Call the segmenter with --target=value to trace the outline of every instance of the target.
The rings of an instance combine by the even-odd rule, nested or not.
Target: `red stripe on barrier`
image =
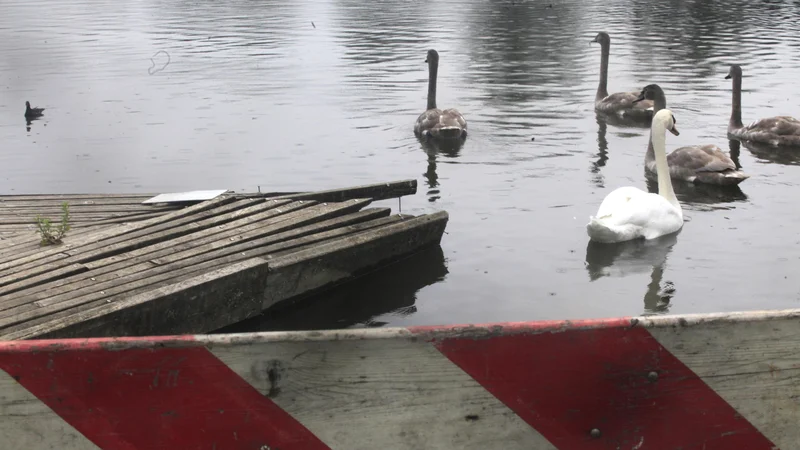
[[[449,337],[432,342],[440,351],[561,450],[667,448],[716,450],[743,449],[757,450],[777,448],[700,378],[666,349],[644,328],[600,326],[592,329],[537,331],[507,335],[494,334],[481,337]],[[430,331],[429,327],[411,328],[412,333]]]
[[[204,347],[135,349],[111,351],[97,348],[31,352],[17,351],[0,353],[0,367],[96,445],[105,450],[184,449],[282,449],[325,449],[329,448],[301,424],[254,388]]]

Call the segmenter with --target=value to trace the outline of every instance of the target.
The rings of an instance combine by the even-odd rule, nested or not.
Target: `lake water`
[[[649,130],[603,123],[592,110],[599,75],[600,47],[590,42],[599,30],[611,34],[610,91],[637,90],[650,82],[662,85],[682,135],[667,137],[667,148],[711,142],[727,150],[726,127],[730,113],[731,83],[724,79],[732,62],[744,66],[743,120],[782,114],[800,117],[800,2],[695,1],[444,1],[432,2],[331,0],[297,1],[38,1],[4,0],[0,26],[0,193],[163,192],[197,189],[270,190],[312,190],[411,178],[419,180],[418,195],[402,199],[403,212],[417,214],[446,209],[451,218],[441,246],[366,279],[356,287],[330,296],[326,303],[252,325],[260,328],[403,325],[603,317],[659,313],[687,313],[799,307],[800,294],[800,210],[793,205],[800,196],[800,158],[765,156],[741,147],[738,160],[751,178],[734,191],[676,185],[687,222],[679,235],[652,243],[600,248],[589,246],[584,226],[609,190],[626,184],[646,188],[643,163]],[[427,102],[427,49],[440,51],[438,106],[458,108],[468,120],[470,135],[459,152],[435,152],[419,144],[411,128]],[[46,108],[44,117],[28,126],[23,119],[24,101]]]

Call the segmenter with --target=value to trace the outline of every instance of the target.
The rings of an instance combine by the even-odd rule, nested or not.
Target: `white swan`
[[[649,193],[634,187],[625,187],[617,188],[606,196],[599,208],[596,216],[591,216],[586,228],[591,240],[603,243],[613,243],[627,241],[639,238],[652,239],[679,231],[683,225],[682,210],[673,190],[665,149],[666,129],[677,136],[679,133],[675,125],[675,117],[669,109],[662,109],[652,118],[651,135],[656,157],[658,184],[658,194]]]

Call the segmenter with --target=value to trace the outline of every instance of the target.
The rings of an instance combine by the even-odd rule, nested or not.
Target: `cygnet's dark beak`
[[[636,103],[645,100],[645,96],[643,92],[631,103]]]
[[[591,43],[596,43],[598,42],[598,38],[597,36],[591,41],[589,42]]]
[[[669,131],[674,135],[677,136],[680,134],[676,126],[676,125],[673,124],[672,129],[671,127]]]
[[[729,73],[730,74],[726,75],[725,79],[729,79],[731,78],[731,74]]]
[[[428,59],[426,58],[424,62],[427,63],[428,63]]]

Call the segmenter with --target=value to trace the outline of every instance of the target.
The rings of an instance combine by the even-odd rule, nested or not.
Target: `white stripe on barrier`
[[[0,448],[11,450],[37,450],[41,449],[74,450],[98,450],[100,449],[60,417],[41,401],[18,383],[8,374],[0,369]]]
[[[258,343],[228,347],[213,347],[212,352],[259,391],[270,398],[333,449],[349,450],[404,449],[445,449],[484,450],[497,448],[499,442],[504,450],[556,450],[544,437],[428,343],[408,337],[389,339]]]

